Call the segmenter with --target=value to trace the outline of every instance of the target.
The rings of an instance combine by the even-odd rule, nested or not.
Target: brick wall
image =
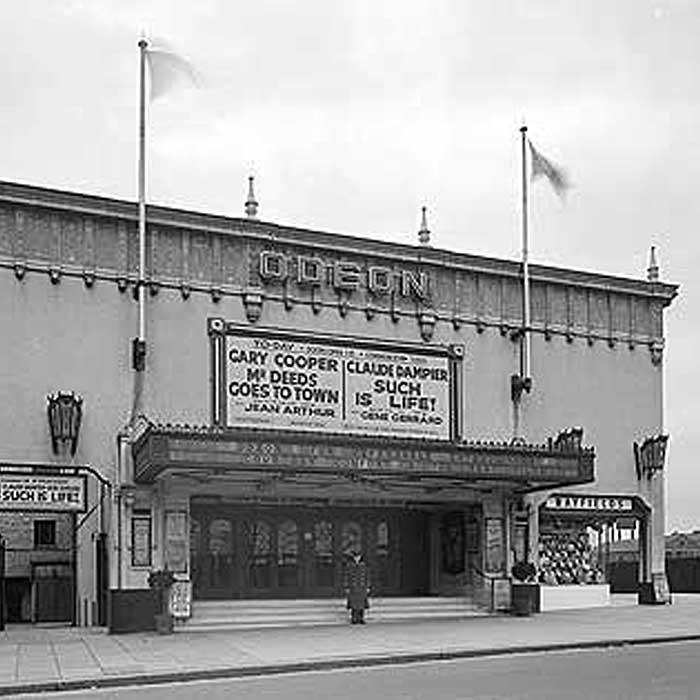
[[[24,512],[0,513],[0,533],[5,540],[6,554],[6,577],[29,577],[31,573],[31,562],[59,561],[67,562],[72,560],[71,544],[72,540],[72,516],[53,513],[44,514]],[[34,549],[34,524],[35,520],[56,520],[56,546],[39,549]]]

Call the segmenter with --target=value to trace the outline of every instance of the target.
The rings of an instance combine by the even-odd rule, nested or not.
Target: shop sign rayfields
[[[231,427],[249,426],[253,427],[357,434],[406,436],[448,440],[454,437],[452,414],[455,361],[448,352],[410,352],[400,347],[311,340],[284,333],[267,335],[262,332],[250,333],[238,328],[236,333],[227,333],[220,341],[220,366],[215,369],[215,421]]]
[[[59,512],[86,512],[86,476],[53,475],[32,473],[17,473],[5,472],[0,474],[0,510],[13,510]]]
[[[610,512],[632,512],[634,508],[632,499],[628,497],[603,496],[555,495],[548,498],[545,504],[545,509],[550,510],[587,511]]]

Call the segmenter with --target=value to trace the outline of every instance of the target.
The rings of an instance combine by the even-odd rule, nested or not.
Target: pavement
[[[700,640],[700,594],[675,594],[671,606],[638,606],[628,598],[617,598],[610,607],[540,613],[529,617],[498,616],[472,617],[447,621],[371,623],[361,626],[346,625],[236,631],[183,632],[160,636],[153,633],[110,635],[102,628],[45,627],[10,625],[0,633],[0,695],[161,683],[327,669],[405,663],[521,653],[694,640]]]

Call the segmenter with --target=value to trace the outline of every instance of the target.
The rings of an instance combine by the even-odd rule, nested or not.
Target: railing
[[[510,584],[510,578],[501,574],[489,574],[472,565],[471,569],[473,582],[474,597],[476,604],[492,613],[497,611],[496,596],[496,588],[499,582],[503,583]]]

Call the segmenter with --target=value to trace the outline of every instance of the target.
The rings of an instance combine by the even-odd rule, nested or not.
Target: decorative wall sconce
[[[254,323],[258,321],[262,313],[263,297],[262,292],[257,290],[249,290],[244,295],[243,300],[246,316],[250,323]]]
[[[83,398],[72,392],[57,392],[47,396],[47,412],[53,450],[54,454],[59,454],[62,448],[69,450],[72,457],[76,452],[82,416],[82,408]]]
[[[431,310],[421,311],[419,318],[419,323],[421,335],[424,341],[429,341],[432,339],[436,322],[436,314]]]
[[[578,452],[582,451],[583,428],[577,427],[562,430],[552,442],[552,449],[558,451],[567,453]]]
[[[664,343],[663,339],[659,339],[649,342],[649,349],[651,357],[652,364],[655,366],[660,366],[663,358]]]
[[[135,491],[133,486],[129,485],[123,485],[120,487],[119,494],[123,502],[126,507],[132,508],[135,502]]]
[[[640,481],[644,475],[647,479],[651,479],[655,473],[662,471],[665,465],[665,459],[668,439],[669,435],[657,435],[645,438],[641,444],[634,441],[633,446],[637,476]]]

